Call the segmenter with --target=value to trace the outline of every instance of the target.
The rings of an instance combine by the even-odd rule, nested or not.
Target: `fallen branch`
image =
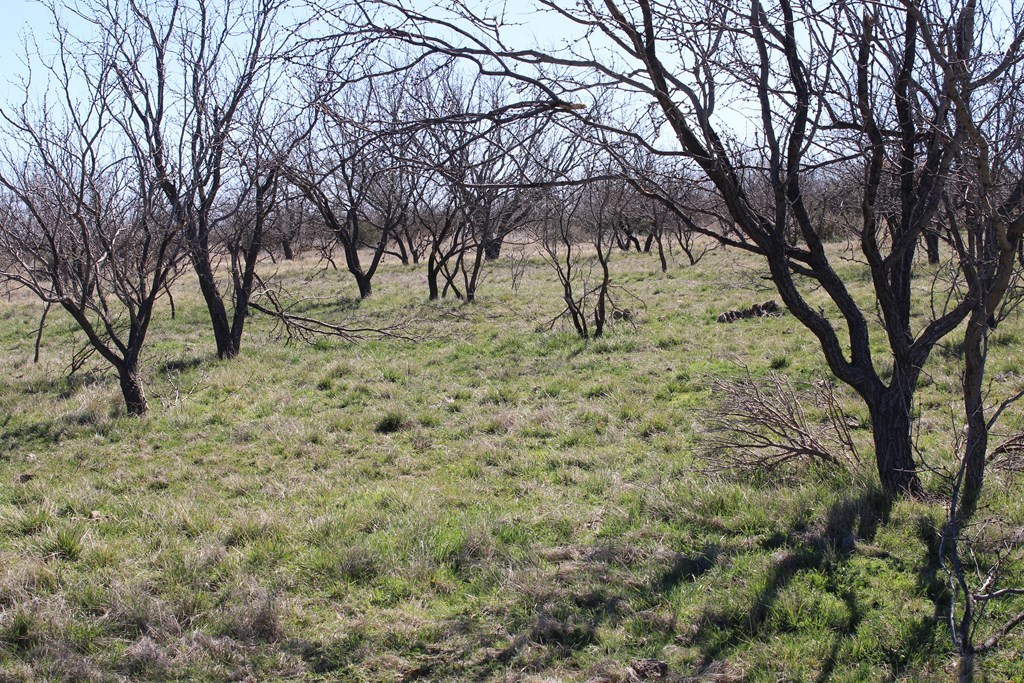
[[[310,344],[319,337],[337,337],[347,341],[359,341],[369,339],[394,339],[408,341],[417,341],[422,338],[403,332],[412,322],[406,321],[383,327],[353,327],[337,324],[292,312],[282,305],[278,296],[272,290],[263,290],[262,295],[271,305],[265,306],[256,301],[249,301],[250,308],[274,319],[284,331],[289,342],[295,338]],[[307,301],[308,300],[295,300],[290,304],[292,308]]]

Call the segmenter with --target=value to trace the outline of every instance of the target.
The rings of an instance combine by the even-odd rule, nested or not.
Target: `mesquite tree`
[[[406,146],[405,134],[393,130],[398,112],[403,105],[402,98],[396,94],[405,86],[396,79],[369,80],[353,84],[324,82],[319,79],[310,87],[308,136],[290,154],[284,172],[289,182],[319,214],[324,225],[342,249],[345,266],[355,280],[361,300],[372,295],[372,280],[390,244],[403,234],[402,230],[409,218],[409,201],[414,190],[409,179],[413,176],[406,163],[392,150]]]
[[[956,15],[935,27],[955,38],[956,51],[950,52],[949,38],[931,31],[922,32],[922,46],[949,88],[960,143],[956,147],[940,215],[943,219],[939,233],[951,244],[967,286],[974,295],[964,338],[963,398],[967,421],[962,488],[961,515],[973,514],[981,492],[988,452],[988,435],[993,422],[1017,396],[1000,405],[990,420],[985,405],[985,370],[989,332],[1019,301],[1019,288],[1012,297],[1019,272],[1018,258],[1024,238],[1024,128],[1024,67],[1020,47],[1024,37],[1024,7],[1014,3],[998,8],[972,1],[964,4]],[[918,8],[908,4],[906,11],[920,23],[930,21]]]
[[[182,249],[180,224],[154,183],[155,173],[147,157],[129,144],[111,106],[112,73],[107,69],[91,70],[75,60],[67,30],[57,21],[58,60],[49,69],[52,96],[3,112],[5,145],[0,155],[0,185],[4,189],[0,203],[0,252],[5,256],[0,278],[23,286],[48,305],[59,305],[85,334],[88,345],[116,370],[128,414],[141,415],[149,410],[139,369],[141,354],[156,305],[173,279]]]
[[[527,224],[533,213],[533,198],[527,185],[537,182],[542,172],[535,159],[549,119],[516,109],[511,93],[503,82],[469,75],[447,64],[434,69],[431,79],[418,79],[413,90],[410,127],[418,128],[410,138],[409,158],[421,167],[424,178],[418,197],[423,206],[416,207],[422,231],[431,237],[427,245],[428,289],[431,300],[448,292],[473,302],[482,279],[484,261],[497,259],[507,237]]]
[[[624,207],[622,187],[609,183],[602,183],[553,188],[545,192],[537,206],[538,216],[534,228],[545,259],[554,272],[561,286],[564,309],[552,320],[551,325],[563,318],[568,318],[580,339],[599,338],[603,336],[612,308],[610,258],[615,239],[614,235]]]

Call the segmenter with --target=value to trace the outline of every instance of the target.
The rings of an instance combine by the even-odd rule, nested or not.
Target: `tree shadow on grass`
[[[1,460],[9,457],[11,452],[19,448],[46,447],[58,444],[68,431],[66,425],[59,424],[55,418],[37,419],[16,419],[8,413],[0,421],[0,447],[4,452]]]
[[[192,370],[202,365],[204,359],[201,357],[192,357],[190,358],[181,358],[169,360],[159,363],[156,367],[157,373],[163,376],[170,376],[184,373]]]
[[[828,591],[845,603],[848,616],[844,625],[830,634],[822,633],[821,638],[832,637],[829,652],[822,660],[816,680],[820,683],[831,680],[842,648],[855,635],[869,607],[861,604],[854,590],[836,584],[835,577],[857,552],[858,542],[872,543],[880,526],[888,522],[891,506],[877,489],[869,489],[856,496],[840,500],[828,510],[819,531],[812,533],[794,530],[771,537],[762,544],[763,549],[775,551],[764,585],[743,614],[730,614],[709,608],[699,620],[700,625],[691,642],[699,648],[701,656],[691,680],[701,680],[718,675],[723,662],[752,641],[772,637],[770,621],[773,609],[782,594],[800,573],[818,570],[827,577]],[[904,649],[911,654],[929,648],[935,623],[939,616],[937,611],[932,621],[914,626],[908,631]],[[906,665],[905,661],[892,661],[894,670]],[[923,576],[921,581],[931,581]]]
[[[665,614],[670,594],[683,584],[697,582],[744,549],[712,544],[693,554],[667,554],[617,540],[600,547],[572,546],[545,550],[537,564],[529,564],[516,579],[513,599],[483,614],[474,611],[449,620],[429,641],[390,646],[393,652],[411,665],[403,680],[483,680],[511,670],[527,675],[556,670],[601,646],[601,634],[605,628],[633,628],[631,620],[643,620],[643,644],[635,656],[651,655],[681,636],[697,651],[697,662],[690,671],[672,671],[672,680],[725,680],[734,674],[732,667],[752,641],[766,643],[779,635],[775,605],[802,572],[821,573],[826,585],[821,588],[846,606],[835,628],[822,627],[820,634],[798,625],[799,632],[822,645],[811,664],[819,683],[834,679],[845,651],[875,607],[856,582],[852,586],[841,577],[854,557],[892,557],[870,546],[891,512],[885,497],[872,488],[839,501],[825,512],[824,519],[811,532],[797,525],[764,540],[759,548],[771,559],[763,585],[744,607],[730,612],[708,607],[688,634],[678,634],[674,618]],[[299,650],[313,672],[355,672],[367,665],[365,652],[378,650],[377,636],[366,635],[362,643],[344,642],[307,644]],[[934,618],[908,624],[891,652],[879,654],[879,662],[894,674],[911,663],[906,659],[931,647],[938,611]],[[932,569],[926,569],[920,580],[930,586]],[[664,630],[666,641],[650,635]],[[860,566],[852,569],[856,573],[873,571]]]

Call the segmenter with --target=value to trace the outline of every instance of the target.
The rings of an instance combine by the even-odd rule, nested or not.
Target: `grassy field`
[[[631,323],[618,322],[605,339],[583,343],[563,327],[545,328],[559,309],[556,285],[542,261],[530,262],[517,290],[508,263],[493,264],[475,304],[427,303],[423,270],[387,264],[375,279],[375,297],[359,304],[344,272],[315,273],[313,263],[287,264],[275,276],[287,286],[317,296],[303,310],[357,327],[405,322],[406,339],[288,343],[266,318],[253,317],[238,360],[217,362],[205,310],[187,273],[175,289],[176,319],[165,309],[150,337],[145,376],[152,412],[142,420],[124,416],[116,379],[95,361],[67,379],[66,368],[81,337],[60,316],[51,316],[38,365],[31,360],[41,305],[16,293],[0,304],[0,579],[0,680],[626,681],[633,661],[652,657],[668,664],[667,680],[947,681],[955,667],[945,621],[948,595],[935,544],[944,519],[942,470],[950,461],[958,370],[956,343],[945,344],[931,361],[920,397],[919,439],[932,501],[902,501],[886,511],[874,482],[865,409],[843,393],[866,462],[859,471],[845,472],[809,467],[771,477],[712,475],[695,455],[713,396],[708,382],[777,370],[799,385],[820,379],[826,369],[811,336],[790,316],[717,325],[717,313],[773,298],[754,260],[715,252],[694,268],[676,265],[662,275],[654,255],[616,255],[612,265],[621,304],[638,312]],[[990,360],[996,395],[1018,388],[1024,375],[1023,326],[1017,321],[1000,327]],[[1020,527],[1024,521],[1019,477],[992,471],[980,515]],[[1023,680],[1020,633],[982,661],[980,680]],[[849,262],[843,272],[869,292],[860,266]]]

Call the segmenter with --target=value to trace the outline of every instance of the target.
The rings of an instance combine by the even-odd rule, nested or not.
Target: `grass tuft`
[[[395,409],[391,409],[382,416],[376,423],[375,430],[378,434],[389,434],[405,430],[411,426],[411,421],[404,411]]]
[[[41,541],[40,548],[45,555],[69,561],[77,561],[83,555],[85,530],[76,526],[62,526],[55,529],[51,527]]]

